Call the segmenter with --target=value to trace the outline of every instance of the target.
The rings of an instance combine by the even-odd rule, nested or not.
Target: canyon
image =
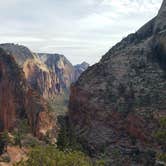
[[[55,54],[42,54],[34,53],[24,46],[7,43],[0,45],[0,83],[0,132],[7,130],[11,131],[17,126],[18,122],[22,119],[27,119],[29,124],[30,124],[32,133],[40,139],[43,139],[46,134],[50,133],[51,138],[56,138],[58,132],[57,117],[56,112],[48,110],[53,108],[50,108],[49,101],[52,100],[56,100],[64,94],[67,96],[69,93],[69,88],[71,83],[76,81],[79,76],[77,71],[74,67],[63,55]],[[79,72],[79,74],[84,71]]]

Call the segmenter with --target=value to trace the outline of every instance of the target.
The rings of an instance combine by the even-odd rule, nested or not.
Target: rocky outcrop
[[[57,76],[60,82],[60,86],[61,86],[63,90],[68,92],[70,87],[71,83],[75,81],[75,70],[73,66],[65,57],[65,56],[58,54],[45,54],[39,53],[41,54],[38,54],[40,58],[45,64],[48,68],[50,70]]]
[[[80,64],[78,64],[74,66],[75,70],[75,82],[77,80],[82,73],[88,69],[89,65],[87,62],[83,62]]]
[[[48,132],[54,133],[56,136],[57,130],[56,121],[48,110],[47,104],[43,98],[37,93],[29,87],[26,81],[24,74],[22,70],[15,61],[14,57],[11,55],[5,52],[4,50],[0,49],[0,130],[1,132],[5,130],[13,130],[21,119],[28,119],[29,124],[30,124],[33,134],[37,136],[39,138],[41,138]]]
[[[50,136],[49,137],[51,140],[56,139],[58,131],[57,118],[56,114],[47,109],[49,108],[46,100],[35,91],[31,89],[30,88],[27,92],[26,96],[25,109],[27,114],[28,120],[31,126],[32,130],[32,131],[37,138],[42,139],[46,136]]]
[[[120,150],[120,154],[134,155],[133,148],[136,148],[138,152],[146,151],[150,146],[156,149],[156,143],[153,138],[153,134],[157,126],[158,117],[166,115],[166,93],[165,89],[166,85],[166,31],[165,23],[166,15],[166,1],[164,0],[163,4],[157,16],[145,25],[135,33],[128,36],[107,52],[102,58],[100,62],[90,67],[83,73],[79,79],[71,88],[71,92],[69,108],[69,116],[71,124],[76,131],[79,139],[92,155],[98,154],[103,152],[111,156],[116,149]]]
[[[57,94],[59,94],[58,95],[62,93],[62,90],[59,79],[56,74],[51,71],[43,62],[38,56],[36,53],[32,53],[27,47],[19,45],[12,44],[6,43],[8,44],[1,44],[0,47],[7,51],[7,52],[12,54],[14,56],[15,60],[17,63],[23,70],[25,74],[25,77],[29,86],[34,90],[41,95],[46,99],[55,98]]]
[[[13,55],[17,63],[22,67],[25,61],[29,59],[33,59],[35,56],[27,47],[20,45],[18,45],[10,43],[6,43],[4,44],[0,44],[0,48],[2,48],[7,52]]]
[[[48,69],[46,65],[38,59],[34,59],[32,60],[27,60],[24,65],[23,70],[25,74],[25,79],[26,77],[27,82],[31,87],[34,90],[44,97],[45,99],[49,99],[53,98],[57,95],[61,94],[62,92],[62,90],[59,79],[52,71]]]

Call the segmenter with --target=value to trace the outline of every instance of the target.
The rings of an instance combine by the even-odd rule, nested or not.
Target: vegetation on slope
[[[157,154],[157,159],[166,163],[166,117],[162,117],[159,122],[159,128],[154,134],[154,138],[156,139],[158,143],[161,147],[162,151]]]
[[[33,166],[37,166],[41,165],[46,166],[46,165],[51,166],[92,166],[92,162],[91,161],[86,155],[81,152],[76,151],[70,152],[61,151],[52,146],[39,146],[41,147],[36,147],[29,153],[27,161],[21,161],[18,163],[14,165],[17,166],[29,166],[29,165]]]

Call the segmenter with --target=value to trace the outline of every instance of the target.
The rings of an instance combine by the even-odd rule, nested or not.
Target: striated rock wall
[[[76,80],[75,75],[75,70],[73,66],[63,55],[55,54],[45,54],[39,53],[41,54],[38,54],[40,58],[45,64],[48,68],[50,70],[58,77],[60,83],[60,87],[65,91],[69,92],[70,87],[71,83],[75,81]]]
[[[25,74],[25,79],[26,77],[27,82],[31,87],[32,89],[36,91],[46,99],[50,99],[55,97],[57,95],[62,93],[62,91],[60,83],[59,78],[40,61],[38,60],[27,60],[24,65],[23,70]]]
[[[34,90],[36,91],[46,99],[53,99],[64,93],[69,93],[70,86],[72,82],[75,82],[83,71],[87,69],[86,65],[88,64],[84,63],[83,64],[76,68],[62,55],[56,54],[32,53],[28,48],[24,46],[7,43],[5,44],[0,44],[0,48],[2,48],[7,52],[12,54],[14,58],[17,63],[23,70],[25,74],[25,77],[29,86]]]

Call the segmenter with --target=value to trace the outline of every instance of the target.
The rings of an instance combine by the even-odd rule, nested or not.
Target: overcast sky
[[[162,0],[0,0],[0,42],[3,43],[10,42],[24,45],[29,47],[33,51],[38,52],[59,53],[63,54],[74,64],[86,61],[92,64],[100,60],[101,56],[107,52],[111,47],[128,34],[136,31],[141,26],[156,15],[161,4]]]

